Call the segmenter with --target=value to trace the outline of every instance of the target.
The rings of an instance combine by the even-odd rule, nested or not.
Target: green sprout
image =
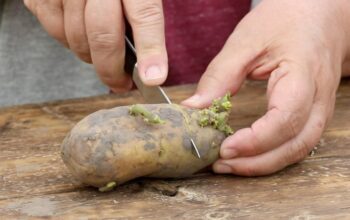
[[[228,92],[226,95],[221,98],[214,100],[211,106],[207,108],[200,111],[200,116],[198,122],[198,123],[201,127],[210,126],[211,126],[216,129],[223,132],[227,135],[229,135],[233,133],[233,131],[231,127],[227,124],[229,114],[232,107],[230,100],[231,96]]]
[[[110,182],[108,183],[104,186],[99,188],[99,191],[102,192],[107,192],[112,190],[117,186],[116,182]]]
[[[129,110],[129,113],[134,116],[141,116],[145,122],[152,124],[163,124],[166,122],[163,120],[157,115],[151,112],[142,106],[137,104],[136,105],[132,105]]]

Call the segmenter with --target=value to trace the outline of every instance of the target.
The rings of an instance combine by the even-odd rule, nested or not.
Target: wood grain
[[[0,213],[1,219],[53,218],[60,219],[208,219],[350,219],[350,211],[350,81],[343,81],[339,90],[334,118],[322,138],[315,155],[274,175],[256,178],[246,178],[234,176],[216,175],[209,173],[201,174],[184,180],[160,180],[140,179],[124,185],[109,193],[100,193],[95,189],[82,185],[73,178],[64,166],[59,155],[61,141],[74,124],[88,114],[100,109],[143,102],[137,91],[121,95],[108,95],[90,98],[60,101],[50,103],[27,105],[0,109]],[[234,106],[229,123],[236,129],[248,126],[266,111],[265,84],[249,82],[233,100]],[[177,103],[192,94],[195,86],[181,86],[166,89],[172,99]]]

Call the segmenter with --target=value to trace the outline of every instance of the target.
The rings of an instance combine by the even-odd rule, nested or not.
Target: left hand
[[[222,50],[210,64],[199,82],[195,95],[183,102],[184,105],[201,108],[209,105],[213,99],[223,95],[228,91],[235,95],[247,77],[258,80],[268,79],[267,95],[268,99],[268,109],[266,114],[256,121],[248,128],[240,129],[222,143],[220,154],[221,158],[213,166],[214,171],[218,173],[229,173],[247,176],[254,176],[271,174],[305,158],[317,143],[333,113],[337,90],[343,68],[348,65],[350,34],[350,25],[345,23],[350,22],[350,2],[346,0],[333,1],[329,0],[294,0],[264,0],[243,19],[229,38]]]

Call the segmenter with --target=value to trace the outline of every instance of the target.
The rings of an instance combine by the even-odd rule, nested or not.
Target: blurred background
[[[91,96],[100,94],[104,94],[109,91],[103,84],[99,82],[91,65],[86,64],[74,57],[75,56],[46,34],[36,19],[25,7],[22,0],[0,0],[0,107],[29,103],[37,103],[52,100]]]
[[[38,103],[53,100],[92,96],[107,93],[108,89],[98,80],[91,65],[86,64],[78,60],[75,56],[53,39],[48,36],[36,19],[25,7],[22,0],[0,0],[0,107],[29,103]],[[254,5],[260,0],[253,0]]]

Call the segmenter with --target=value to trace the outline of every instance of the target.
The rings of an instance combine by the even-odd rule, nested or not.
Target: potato
[[[107,186],[107,188],[99,188],[103,191],[138,177],[179,178],[190,176],[214,162],[218,158],[220,145],[226,136],[231,131],[226,122],[230,105],[224,110],[220,110],[218,106],[224,102],[217,101],[217,107],[203,110],[196,110],[173,104],[150,104],[118,107],[108,110],[101,110],[90,115],[78,122],[66,137],[63,142],[61,151],[62,159],[74,176],[84,183],[97,187]],[[202,157],[198,159],[191,145],[190,138],[194,140]]]

